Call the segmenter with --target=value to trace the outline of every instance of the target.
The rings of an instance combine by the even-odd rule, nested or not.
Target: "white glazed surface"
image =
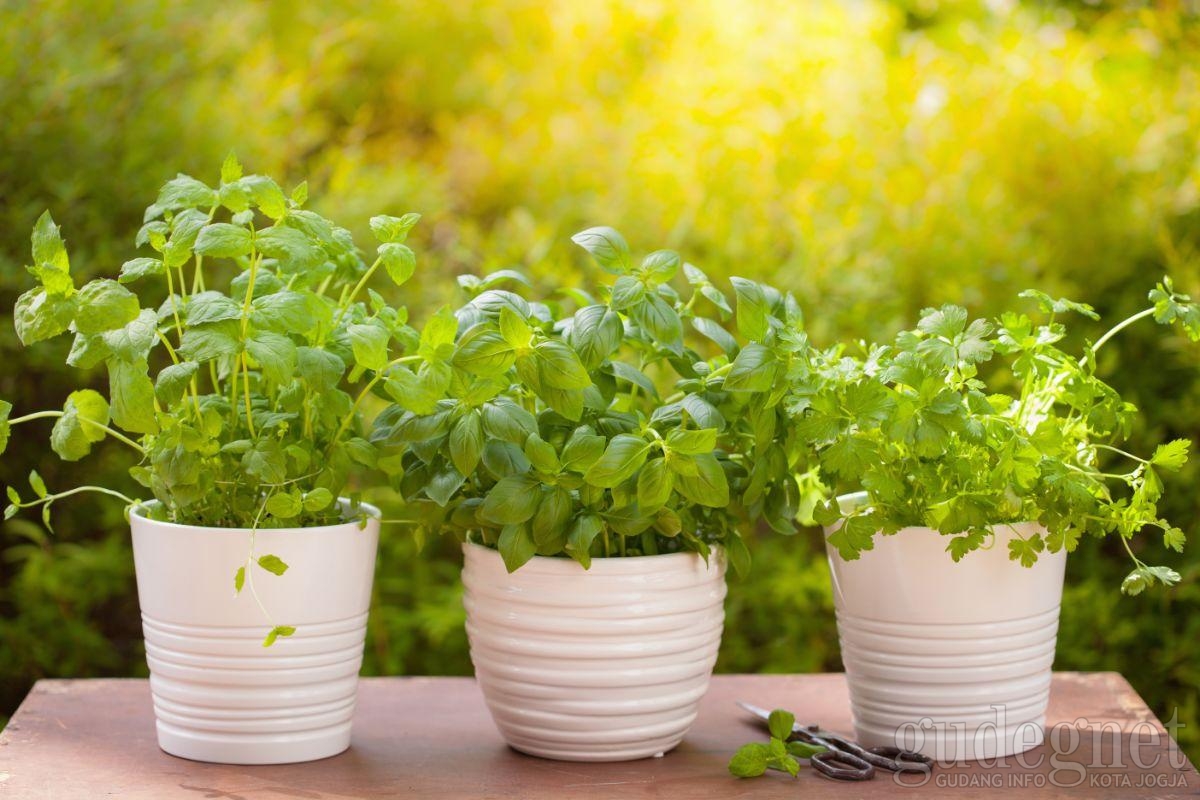
[[[693,723],[716,661],[724,621],[725,563],[719,552],[707,564],[695,553],[593,560],[588,571],[570,559],[537,557],[510,575],[496,550],[469,543],[464,546],[464,600],[472,660],[477,678],[498,729],[513,748],[532,755],[570,761],[620,761],[660,755],[677,746]]]
[[[378,510],[364,506],[372,517],[363,530],[356,522],[306,529],[265,529],[255,532],[255,556],[276,554],[290,567],[281,577],[254,566],[254,585],[263,604],[277,624],[296,626],[296,633],[265,649],[261,643],[271,625],[246,586],[239,595],[234,593],[234,574],[250,552],[250,530],[202,528],[149,520],[135,511],[131,516],[136,573],[159,744],[167,753],[195,760],[234,764],[265,764],[309,761],[334,755],[347,749],[361,663],[379,530]]]
[[[893,535],[876,535],[873,550],[863,552],[857,561],[844,561],[833,547],[827,546],[843,662],[846,670],[857,737],[865,746],[902,744],[941,760],[975,760],[1024,752],[1042,742],[1061,601],[1066,553],[1043,553],[1031,569],[1009,560],[1007,543],[1015,536],[1046,532],[1033,522],[997,528],[990,548],[974,551],[955,564],[945,549],[949,538],[929,528],[907,528]],[[912,726],[925,718],[934,723],[916,731]],[[909,734],[897,742],[898,729]],[[1003,706],[1003,716],[991,706]]]

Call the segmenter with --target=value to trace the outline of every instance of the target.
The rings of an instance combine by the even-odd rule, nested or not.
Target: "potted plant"
[[[669,250],[655,251],[636,264],[619,233],[596,227],[573,237],[617,280],[594,296],[574,288],[568,292],[574,311],[527,300],[498,286],[521,277],[511,272],[461,281],[474,297],[454,314],[444,309],[422,331],[421,362],[395,369],[384,379],[397,404],[377,417],[372,440],[384,447],[404,447],[404,476],[396,483],[422,533],[453,532],[463,539],[467,627],[475,670],[494,720],[510,745],[525,753],[563,760],[614,761],[661,755],[679,743],[694,719],[715,662],[722,632],[725,564],[744,571],[749,559],[744,537],[757,519],[784,533],[792,533],[798,489],[789,472],[799,452],[780,405],[793,352],[805,346],[794,301],[767,287],[736,278],[738,339],[704,311],[729,317],[733,312],[725,296],[697,269]],[[683,295],[676,288],[680,271],[687,280]]]
[[[105,437],[118,440],[136,456],[130,474],[151,499],[141,501],[109,486],[82,486],[52,493],[34,471],[29,495],[9,487],[6,517],[37,507],[48,525],[53,503],[86,491],[115,497],[128,507],[159,743],[169,753],[197,760],[253,764],[304,761],[333,755],[348,747],[379,531],[379,511],[359,500],[350,478],[357,472],[394,464],[363,436],[362,406],[397,351],[416,345],[404,311],[390,307],[367,285],[382,271],[401,284],[414,272],[414,253],[402,242],[418,215],[372,218],[378,253],[368,266],[346,230],[304,207],[308,188],[303,183],[288,197],[271,178],[246,174],[231,155],[215,188],[183,174],[168,182],[147,212],[136,242],[154,252],[125,262],[117,280],[97,279],[76,287],[60,232],[47,212],[37,221],[32,237],[33,273],[39,285],[19,298],[13,315],[18,335],[26,346],[70,332],[74,337],[67,363],[85,369],[106,365],[109,391],[80,388],[59,409],[11,417],[11,404],[0,403],[0,445],[8,441],[10,426],[54,419],[50,446],[60,458],[75,462]]]
[[[1182,549],[1185,534],[1157,514],[1163,471],[1176,470],[1186,461],[1189,441],[1170,441],[1145,458],[1120,450],[1138,411],[1096,375],[1096,354],[1118,332],[1143,317],[1182,322],[1192,339],[1200,338],[1200,310],[1166,281],[1150,294],[1151,307],[1121,322],[1075,356],[1061,349],[1066,313],[1098,318],[1089,306],[1026,291],[1040,309],[1041,321],[1010,311],[995,321],[969,320],[966,310],[953,306],[925,310],[917,329],[900,333],[892,345],[865,347],[859,356],[837,350],[819,354],[793,373],[794,394],[790,404],[800,435],[813,441],[822,476],[831,487],[860,490],[818,507],[816,517],[826,528],[840,639],[859,740],[865,744],[904,744],[941,759],[969,759],[1016,754],[1042,742],[1066,558],[1084,535],[1118,537],[1135,565],[1121,588],[1129,594],[1180,580],[1174,570],[1142,563],[1128,542],[1144,528],[1156,528],[1169,548]]]

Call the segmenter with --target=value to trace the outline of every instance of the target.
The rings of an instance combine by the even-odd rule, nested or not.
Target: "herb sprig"
[[[1047,529],[1047,535],[1016,536],[1008,543],[1010,558],[1030,567],[1042,552],[1074,551],[1081,537],[1117,534],[1134,565],[1121,590],[1136,595],[1153,583],[1172,585],[1181,578],[1173,569],[1145,564],[1128,544],[1135,534],[1148,527],[1159,529],[1165,546],[1180,552],[1186,539],[1182,530],[1158,516],[1157,503],[1163,491],[1162,472],[1177,470],[1186,462],[1190,441],[1177,440],[1160,445],[1146,458],[1121,450],[1138,410],[1096,374],[1096,354],[1115,334],[1141,319],[1151,317],[1163,325],[1178,322],[1193,340],[1200,339],[1200,309],[1166,279],[1150,293],[1150,307],[1118,323],[1075,356],[1059,348],[1067,330],[1060,317],[1071,313],[1098,320],[1092,307],[1031,290],[1021,295],[1037,304],[1042,320],[1013,311],[994,321],[969,318],[965,309],[951,305],[925,310],[916,329],[900,333],[891,345],[861,345],[857,355],[836,348],[794,365],[789,406],[802,437],[814,443],[822,476],[830,486],[865,488],[868,500],[854,508],[840,508],[833,499],[817,507],[814,518],[824,526],[838,525],[828,540],[848,560],[873,547],[875,533],[892,534],[907,526],[928,526],[948,535],[947,550],[956,561],[989,542],[994,527],[1035,519]],[[979,375],[986,363],[1011,391],[994,391]]]
[[[592,228],[573,237],[616,282],[592,292],[569,289],[566,304],[534,302],[499,286],[526,282],[513,271],[461,281],[473,297],[457,311],[441,310],[422,330],[419,360],[387,371],[382,384],[397,404],[377,417],[371,440],[389,451],[402,451],[403,477],[396,483],[421,534],[450,531],[499,549],[510,572],[535,556],[567,555],[587,567],[593,558],[693,551],[707,555],[712,544],[723,544],[735,569],[745,571],[750,557],[743,538],[756,518],[783,533],[792,533],[800,495],[793,474],[804,445],[787,424],[782,405],[791,361],[808,346],[794,299],[755,282],[734,277],[738,339],[723,323],[735,313],[726,296],[699,269],[668,249],[652,252],[636,263],[624,239],[611,228]]]
[[[769,770],[785,772],[793,777],[797,776],[801,766],[799,762],[827,749],[821,746],[791,740],[795,723],[794,713],[781,709],[776,709],[770,713],[768,721],[769,741],[765,743],[758,742],[746,744],[739,748],[728,764],[729,773],[740,778],[749,778],[761,776]]]

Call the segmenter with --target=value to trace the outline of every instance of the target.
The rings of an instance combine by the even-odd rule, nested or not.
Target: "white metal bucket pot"
[[[714,552],[708,562],[694,553],[594,559],[588,571],[571,559],[536,557],[510,575],[497,551],[468,542],[464,547],[464,598],[471,655],[477,678],[497,727],[511,747],[534,756],[571,761],[621,761],[661,755],[678,745],[694,721],[717,657],[724,622],[725,564],[722,552]]]
[[[994,528],[994,543],[955,562],[946,551],[947,537],[930,528],[915,527],[875,537],[873,550],[863,552],[857,561],[845,561],[827,544],[843,663],[846,671],[857,739],[866,746],[898,744],[946,762],[1016,755],[1042,743],[1054,657],[1067,553],[1043,553],[1030,569],[1010,560],[1007,543],[1017,535],[1046,532],[1033,522]],[[852,507],[862,496],[839,498],[843,508]]]
[[[349,746],[379,532],[379,510],[363,505],[370,518],[363,529],[357,521],[312,528],[264,529],[255,532],[254,556],[277,554],[290,568],[280,577],[253,566],[253,581],[260,601],[276,624],[295,626],[295,633],[264,648],[263,639],[272,625],[247,586],[235,595],[234,574],[249,556],[250,530],[207,528],[153,521],[135,508],[131,518],[136,574],[159,745],[166,752],[189,759],[230,764],[276,764],[314,760],[338,754]]]

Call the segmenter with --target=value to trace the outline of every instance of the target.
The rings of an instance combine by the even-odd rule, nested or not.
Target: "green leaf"
[[[31,252],[34,264],[34,271],[49,294],[56,295],[68,294],[73,286],[69,276],[69,260],[61,235],[60,229],[54,222],[49,211],[45,211],[37,220],[31,234]]]
[[[396,243],[386,243],[379,246],[378,253],[384,267],[392,281],[398,286],[407,282],[415,274],[416,264],[416,257],[413,251],[404,244]]]
[[[49,294],[45,289],[34,289],[21,294],[15,305],[13,319],[16,332],[22,344],[27,346],[59,335],[67,330],[72,323],[76,312],[78,295],[66,296]]]
[[[641,268],[644,273],[658,283],[665,283],[671,280],[678,271],[681,264],[681,259],[677,252],[669,250],[658,250],[647,255],[642,261]]]
[[[573,242],[587,251],[602,268],[611,273],[620,274],[628,272],[631,266],[629,248],[623,237],[615,230],[609,227],[593,227],[575,234],[571,237]]]
[[[677,429],[670,432],[667,437],[667,444],[670,449],[676,452],[689,455],[710,454],[716,449],[718,431],[713,429],[687,430]]]
[[[317,512],[325,509],[332,505],[335,499],[333,494],[328,488],[320,487],[304,494],[302,498],[302,505],[305,511],[311,512]]]
[[[578,515],[570,531],[565,549],[572,557],[586,569],[590,567],[591,561],[590,551],[592,544],[596,537],[604,528],[604,521],[592,513]]]
[[[282,334],[265,331],[256,331],[245,342],[246,352],[256,362],[263,373],[268,379],[278,384],[286,384],[292,380],[296,372],[297,349],[291,338]]]
[[[363,368],[378,371],[387,366],[389,360],[388,353],[389,332],[380,320],[372,320],[366,323],[348,325],[347,332],[357,364]]]
[[[742,348],[734,360],[723,384],[725,390],[735,392],[768,392],[774,387],[777,371],[777,359],[774,352],[763,344],[751,343]]]
[[[639,471],[637,481],[637,496],[639,509],[645,513],[656,511],[668,502],[674,487],[674,474],[667,468],[666,459],[659,458],[648,461]]]
[[[729,772],[737,778],[750,778],[762,776],[767,770],[770,753],[769,747],[762,743],[750,743],[742,746],[731,759],[728,765]]]
[[[76,300],[78,309],[75,316],[76,329],[82,334],[94,334],[122,327],[137,318],[140,310],[139,304],[136,296],[117,282],[106,279],[92,280],[80,290]]]
[[[45,498],[48,493],[47,488],[42,478],[36,470],[32,470],[29,475],[29,483],[38,498]]]
[[[504,526],[498,539],[497,546],[508,572],[512,573],[529,561],[536,553],[536,545],[527,526],[523,524],[510,524]]]
[[[401,243],[405,241],[409,232],[421,218],[421,214],[413,213],[408,213],[400,217],[383,215],[375,216],[370,219],[370,227],[373,234],[380,243]]]
[[[243,169],[234,152],[230,151],[227,155],[222,165],[220,173],[220,179],[222,184],[235,182],[241,178],[243,174]]]
[[[275,575],[280,576],[284,574],[290,566],[284,562],[277,556],[272,554],[268,554],[257,558],[257,564],[263,569]],[[275,497],[282,496],[288,496],[276,494]]]
[[[154,406],[155,397],[153,384],[148,376],[148,365],[144,359],[129,361],[114,359],[108,362],[111,406],[110,411],[112,420],[124,430],[136,433],[151,434],[157,433],[159,429]]]
[[[295,627],[291,626],[276,626],[270,630],[263,642],[263,647],[269,647],[273,645],[279,637],[291,637],[295,632]]]
[[[304,335],[316,326],[317,320],[310,307],[308,297],[299,292],[285,290],[255,298],[252,303],[250,322],[256,329],[278,333]]]
[[[540,471],[553,474],[560,470],[559,458],[553,446],[536,434],[532,434],[526,441],[524,447],[524,453],[534,467]]]
[[[551,340],[538,343],[533,350],[537,362],[543,384],[555,388],[567,390],[588,388],[592,384],[590,376],[574,351],[567,345],[559,341]]]
[[[118,279],[121,284],[126,284],[145,277],[165,274],[165,268],[162,259],[140,257],[125,262],[122,266]]]
[[[223,321],[240,320],[242,316],[242,306],[229,297],[214,291],[206,291],[191,297],[187,304],[185,317],[189,326],[196,326]]]
[[[1019,561],[1023,567],[1032,567],[1037,560],[1038,554],[1044,551],[1045,547],[1043,539],[1040,535],[1035,534],[1027,538],[1013,538],[1008,543],[1009,559]]]
[[[730,495],[727,477],[718,460],[711,452],[691,456],[697,467],[697,475],[687,475],[676,472],[675,489],[688,500],[696,504],[716,508],[726,508],[730,502]]]
[[[560,458],[563,469],[578,473],[584,473],[603,455],[606,445],[606,441],[604,437],[594,434],[590,427],[581,427],[574,432],[563,448]]]
[[[514,475],[502,479],[496,483],[488,493],[480,510],[480,516],[490,522],[502,525],[515,525],[524,523],[531,519],[536,512],[541,496],[541,483],[528,475]]]
[[[1135,596],[1141,593],[1156,582],[1168,588],[1177,584],[1182,579],[1178,572],[1166,567],[1141,565],[1132,571],[1124,580],[1121,586],[1121,590],[1124,594]]]
[[[0,399],[0,453],[5,452],[10,437],[11,429],[9,419],[13,407],[11,403]]]
[[[236,571],[234,580],[235,594],[240,594],[240,591],[243,589],[245,581],[245,567],[243,566]]]
[[[644,302],[632,309],[631,315],[638,325],[650,333],[656,339],[664,344],[669,345],[677,343],[682,335],[682,324],[677,313],[668,302],[658,295],[648,295]]]
[[[604,305],[590,305],[576,311],[572,319],[572,323],[567,336],[567,342],[578,355],[585,369],[593,370],[600,366],[620,346],[624,331],[620,316]]]
[[[460,473],[468,476],[473,474],[481,459],[485,444],[481,418],[479,410],[471,410],[457,421],[451,430],[448,443],[451,460]]]
[[[792,734],[795,723],[795,717],[792,713],[782,709],[775,709],[770,713],[768,721],[768,726],[771,736],[782,741],[786,741]]]
[[[190,361],[203,362],[238,354],[242,347],[240,328],[237,322],[230,320],[186,328],[178,352]]]
[[[513,365],[516,356],[513,348],[496,328],[486,323],[472,327],[460,339],[451,363],[457,367],[477,376],[488,377],[503,375]]]
[[[196,254],[210,257],[235,258],[247,255],[253,250],[253,238],[249,230],[244,227],[227,223],[216,223],[205,226],[199,233],[193,248]]]
[[[505,306],[500,309],[499,322],[499,329],[506,342],[514,348],[524,348],[530,346],[532,335],[532,329],[526,320],[510,307]]]
[[[1189,439],[1177,439],[1157,447],[1151,459],[1151,463],[1173,471],[1180,468],[1187,462],[1189,448],[1191,443]]]
[[[560,554],[565,548],[571,525],[571,518],[574,504],[570,492],[558,487],[554,487],[545,492],[531,523],[531,532],[539,554],[548,556]]]
[[[604,453],[584,474],[585,481],[591,485],[603,488],[612,488],[630,478],[642,467],[651,449],[651,445],[640,437],[630,434],[617,434],[609,443]]]
[[[265,511],[276,518],[285,519],[290,519],[299,515],[303,508],[302,500],[297,494],[278,492],[269,497],[265,504]],[[268,558],[277,558],[273,555]],[[262,565],[262,558],[259,563]],[[275,574],[282,574],[281,571]],[[286,570],[286,565],[282,568]]]
[[[202,207],[207,208],[216,204],[217,200],[216,192],[203,183],[191,177],[180,173],[161,188],[155,205],[165,210],[173,210],[181,208]]]
[[[286,455],[283,448],[277,440],[264,438],[256,441],[251,449],[244,453],[241,463],[242,469],[249,475],[258,479],[264,484],[273,485],[283,484],[287,477]]]
[[[281,224],[258,232],[254,245],[257,250],[268,257],[276,259],[281,272],[288,275],[302,273],[321,265],[327,258],[320,244],[312,239],[299,229]],[[279,200],[283,204],[283,197],[280,191]]]
[[[312,387],[333,387],[337,385],[345,371],[346,365],[339,356],[325,349],[310,347],[298,347],[297,352],[297,373]]]
[[[869,517],[858,515],[844,518],[840,527],[830,533],[827,538],[828,543],[837,549],[841,558],[848,561],[856,560],[862,551],[867,551],[873,549],[876,530]],[[829,518],[823,518],[818,522],[829,525]]]
[[[617,280],[611,290],[610,305],[612,310],[617,311],[628,310],[642,303],[646,296],[646,289],[642,281],[632,275],[624,275]]]
[[[746,339],[753,341],[763,340],[770,328],[770,309],[765,295],[760,285],[752,281],[738,277],[732,277],[731,282],[734,287],[737,299],[736,310],[736,320],[739,333]]]
[[[99,393],[89,389],[83,389],[71,393],[64,405],[63,414],[56,422],[51,432],[51,446],[55,453],[65,461],[77,461],[89,453],[93,444],[104,439],[106,434],[104,428],[109,422],[109,404]],[[5,425],[7,425],[7,414],[5,414]]]

